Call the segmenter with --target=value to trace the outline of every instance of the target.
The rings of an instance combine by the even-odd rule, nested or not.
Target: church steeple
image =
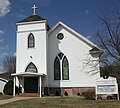
[[[33,15],[30,16],[16,23],[24,23],[38,21],[46,21],[46,19],[42,18],[42,17],[37,15],[36,12],[37,6],[35,4],[35,0],[34,1],[34,5],[32,7],[33,11]],[[47,23],[47,31],[51,30],[50,29],[49,25]]]

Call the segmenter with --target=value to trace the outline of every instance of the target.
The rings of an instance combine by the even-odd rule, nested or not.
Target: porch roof
[[[43,73],[38,73],[26,72],[22,72],[18,73],[14,73],[10,75],[13,76],[21,76],[23,77],[32,76],[30,77],[35,76],[45,76],[45,74]]]

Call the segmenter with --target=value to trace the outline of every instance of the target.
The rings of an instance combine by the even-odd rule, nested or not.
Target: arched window
[[[26,72],[30,72],[37,73],[38,72],[36,66],[32,63],[30,63],[27,67],[25,71]]]
[[[62,62],[62,79],[65,80],[69,80],[69,64],[67,59],[65,55]]]
[[[56,57],[54,63],[54,80],[61,80],[60,67],[60,62],[58,57]]]
[[[54,63],[54,80],[61,80],[61,76],[62,78],[62,80],[69,80],[69,63],[67,58],[64,54],[60,52],[56,57]]]
[[[31,33],[28,37],[28,48],[32,48],[35,47],[35,42],[34,35]]]

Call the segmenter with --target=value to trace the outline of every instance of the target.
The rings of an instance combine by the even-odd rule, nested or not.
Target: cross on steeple
[[[34,4],[32,8],[33,10],[33,15],[36,15],[36,12],[37,6]]]

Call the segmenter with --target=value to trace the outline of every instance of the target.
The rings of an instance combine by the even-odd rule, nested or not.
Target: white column
[[[42,84],[42,94],[44,97],[44,86]]]
[[[22,85],[22,93],[24,93],[24,79],[26,78],[22,77],[22,82],[23,80]]]
[[[116,87],[117,91],[116,89],[117,93],[117,100],[119,100],[119,95],[118,84],[116,84]]]
[[[95,93],[96,99],[97,101],[97,90],[98,92],[97,87],[98,87],[96,83],[95,89]]]
[[[15,92],[16,80],[16,76],[14,76],[14,80],[13,91],[13,96],[15,96]]]
[[[62,68],[62,60],[58,59],[60,60],[60,71],[61,77],[60,75],[61,79],[61,81],[63,77],[62,73],[63,75]]]
[[[39,76],[39,91],[40,95],[39,93],[40,97],[42,96],[41,93],[41,76]]]
[[[118,99],[116,100],[119,100],[119,93],[118,91],[117,97]]]

